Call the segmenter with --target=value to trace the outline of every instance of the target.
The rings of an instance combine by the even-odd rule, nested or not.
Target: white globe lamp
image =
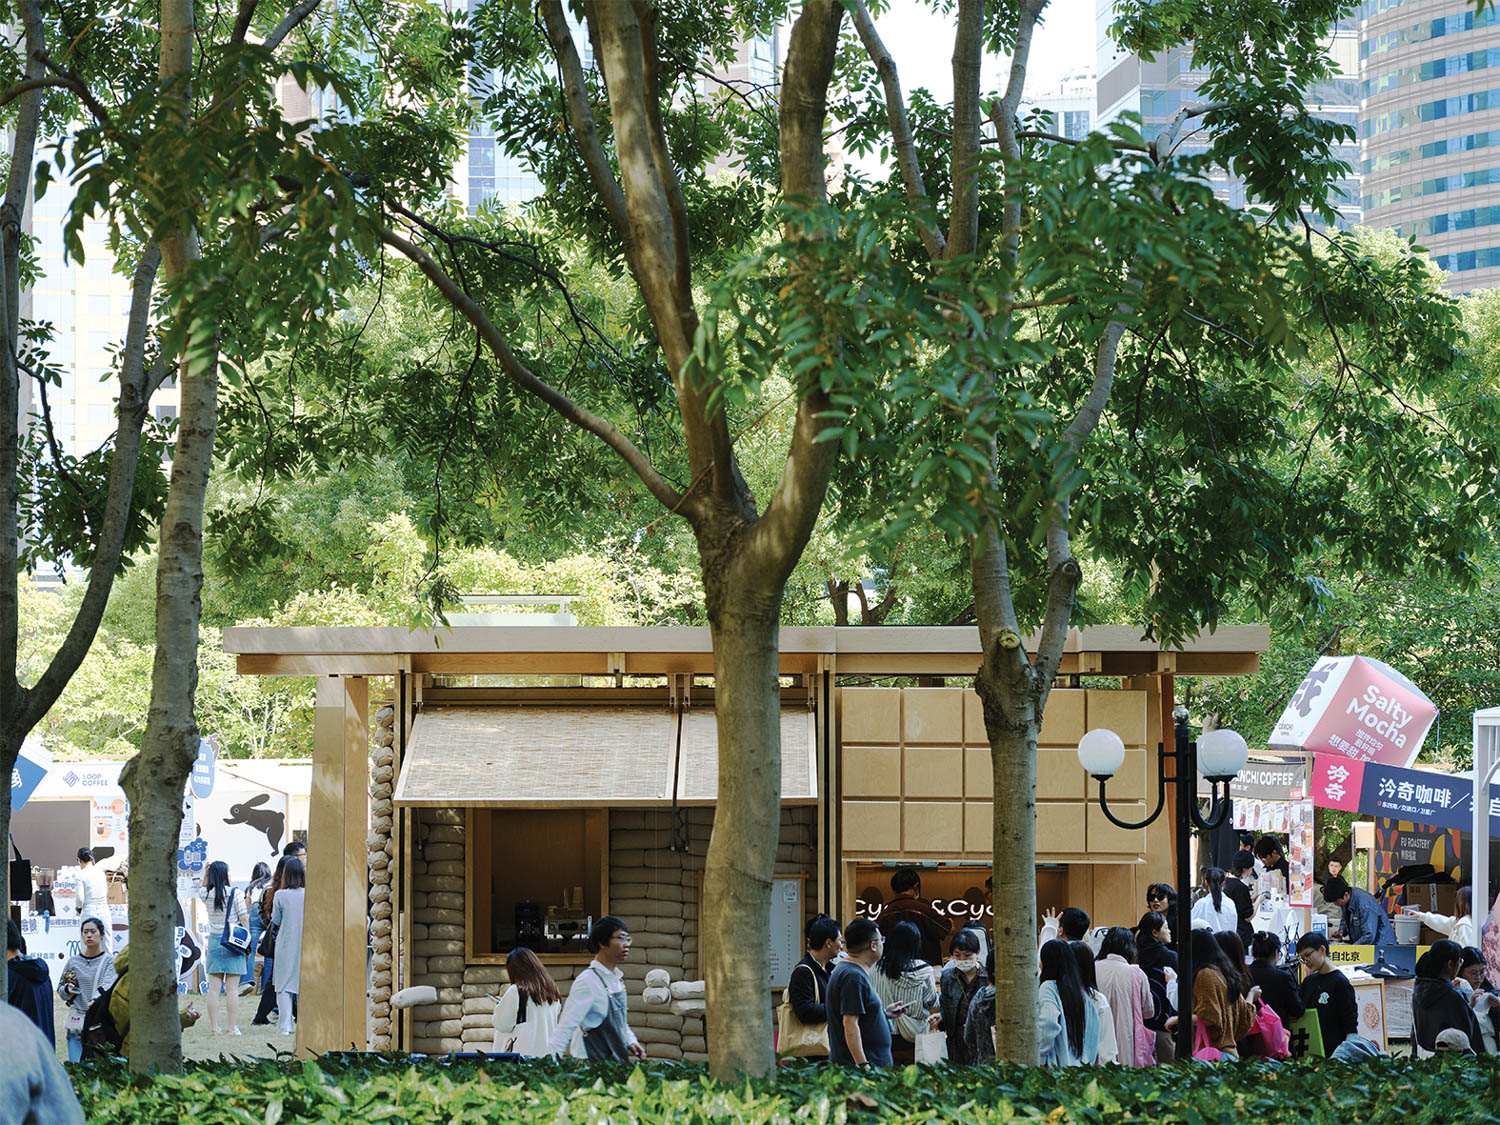
[[[1106,728],[1096,728],[1086,732],[1080,740],[1077,750],[1079,760],[1085,770],[1091,775],[1102,778],[1111,777],[1123,765],[1126,747],[1118,734]]]
[[[1244,766],[1248,758],[1248,747],[1244,739],[1235,731],[1221,728],[1204,733],[1197,741],[1197,759],[1199,771],[1209,780],[1222,780],[1234,777]]]

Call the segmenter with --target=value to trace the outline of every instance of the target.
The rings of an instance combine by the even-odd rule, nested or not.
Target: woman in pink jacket
[[[1135,941],[1130,931],[1122,927],[1113,927],[1106,933],[1098,953],[1095,968],[1099,989],[1109,1001],[1118,1048],[1118,1063],[1129,1066],[1147,1066],[1155,1063],[1155,1033],[1144,1025],[1154,1014],[1151,990],[1145,972],[1138,966]]]

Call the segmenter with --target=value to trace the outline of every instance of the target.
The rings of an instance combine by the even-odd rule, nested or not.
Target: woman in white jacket
[[[561,1011],[561,996],[557,986],[535,954],[527,947],[518,947],[508,955],[506,966],[510,986],[500,998],[493,1013],[494,1051],[513,1052],[529,1058],[548,1055],[548,1044]]]
[[[1421,911],[1413,907],[1405,907],[1403,912],[1420,918],[1424,925],[1445,936],[1464,947],[1478,947],[1478,931],[1472,915],[1472,887],[1465,885],[1458,889],[1455,902],[1456,914],[1451,916]]]

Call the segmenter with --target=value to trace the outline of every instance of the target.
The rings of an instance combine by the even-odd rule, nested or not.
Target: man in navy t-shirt
[[[891,1029],[886,1010],[870,982],[869,971],[882,954],[883,938],[874,921],[860,918],[851,922],[845,930],[846,959],[837,963],[829,979],[826,999],[830,1045],[830,1062],[837,1065],[864,1066],[892,1066]]]

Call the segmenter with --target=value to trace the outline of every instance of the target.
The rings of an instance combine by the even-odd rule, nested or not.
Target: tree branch
[[[4,769],[13,766],[11,734],[13,719],[23,708],[27,693],[18,683],[19,605],[18,547],[19,467],[19,374],[18,370],[21,257],[21,218],[31,183],[42,98],[41,87],[34,86],[20,96],[22,100],[12,129],[6,190],[0,206],[0,358],[0,724],[6,735]],[[35,82],[44,77],[39,55],[45,50],[45,30],[39,0],[19,0],[18,9],[24,28],[26,81]]]
[[[978,173],[981,123],[980,88],[985,16],[985,0],[959,0],[957,29],[952,60],[954,88],[952,150],[951,154],[952,202],[950,213],[947,254],[950,258],[973,253],[977,250],[979,225],[978,204]],[[1023,6],[1022,32],[1026,37],[1024,44],[1018,36],[1016,57],[1021,58],[1024,71],[1024,52],[1029,50],[1030,29],[1025,23],[1027,4]],[[1045,0],[1036,4],[1037,12]]]
[[[261,46],[267,51],[273,51],[318,7],[321,0],[301,0],[292,8],[266,37]]]
[[[425,250],[389,228],[381,228],[381,240],[411,260],[457,310],[475,326],[509,378],[519,387],[548,406],[568,422],[598,437],[617,453],[636,474],[655,498],[667,508],[676,510],[684,506],[684,499],[656,470],[629,439],[609,422],[580,407],[530,371],[512,351],[503,337],[481,308]]]
[[[698,322],[691,291],[691,257],[687,211],[680,180],[668,146],[660,110],[660,65],[657,40],[657,11],[639,0],[632,0],[640,26],[644,66],[644,104],[653,158],[671,218],[674,254],[673,288],[676,294],[679,318],[695,332]]]
[[[858,34],[880,77],[884,91],[890,132],[900,174],[925,247],[930,258],[937,260],[946,256],[947,243],[942,232],[928,222],[929,202],[895,60],[881,39],[864,0],[849,0],[848,7]]]
[[[781,159],[784,196],[815,207],[826,199],[823,132],[843,10],[838,0],[807,0],[791,31],[781,102]],[[747,545],[748,557],[758,560],[751,570],[784,584],[810,536],[823,502],[837,457],[837,443],[818,441],[832,407],[825,393],[815,388],[800,400],[783,471],[763,517],[756,524]]]
[[[599,136],[581,62],[562,8],[561,0],[541,0],[539,6],[559,69],[570,124],[578,150],[597,192],[623,242],[623,248],[628,261],[633,258],[633,243],[623,190],[612,173]]]
[[[133,501],[140,456],[141,433],[149,405],[148,377],[144,367],[145,342],[149,330],[154,283],[161,263],[161,250],[155,243],[146,245],[134,272],[126,338],[121,355],[120,390],[115,443],[110,462],[109,485],[84,595],[62,643],[28,695],[22,721],[29,729],[53,706],[87,654],[95,638],[106,608],[130,524],[136,514]]]
[[[684,445],[694,479],[706,466],[713,466],[708,488],[722,501],[752,513],[754,504],[734,462],[732,445],[723,409],[708,410],[713,387],[692,385],[689,374],[697,323],[691,295],[679,283],[679,268],[686,251],[678,245],[677,228],[668,180],[675,180],[675,172],[659,163],[670,158],[652,125],[656,109],[648,104],[646,29],[640,22],[634,4],[606,0],[591,0],[584,6],[591,34],[597,35],[599,64],[604,74],[629,229],[634,247],[632,270],[673,378],[683,425]],[[685,232],[685,211],[680,218]]]
[[[1074,598],[1081,576],[1081,568],[1071,554],[1069,524],[1071,494],[1064,494],[1055,498],[1046,534],[1048,573],[1048,598],[1037,655],[1038,676],[1050,683],[1060,663],[1072,614]],[[1106,324],[1096,348],[1094,377],[1088,394],[1062,436],[1063,443],[1075,460],[1087,438],[1096,430],[1112,391],[1119,344],[1125,332],[1129,306],[1123,304],[1117,309],[1116,318]]]
[[[243,44],[258,6],[258,0],[240,0],[236,18],[230,37],[229,44],[236,46]]]

